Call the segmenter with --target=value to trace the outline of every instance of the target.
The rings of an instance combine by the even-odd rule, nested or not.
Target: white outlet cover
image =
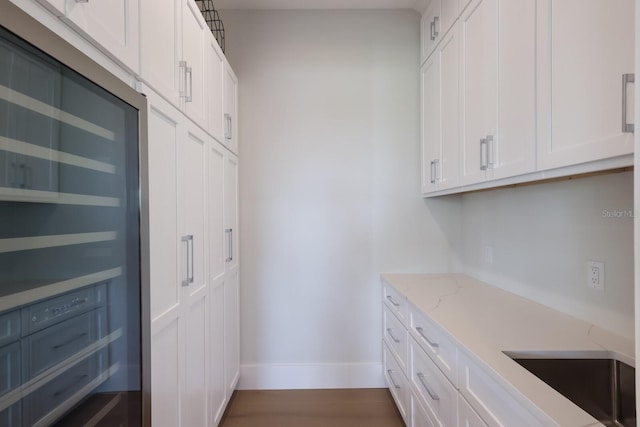
[[[599,291],[604,291],[605,287],[605,282],[604,269],[605,267],[603,262],[595,261],[587,261],[587,286],[591,289]]]

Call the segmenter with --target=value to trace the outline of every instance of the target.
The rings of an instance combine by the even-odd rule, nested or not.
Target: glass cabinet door
[[[0,426],[62,425],[71,426],[100,422],[104,425],[141,425],[139,180],[138,163],[138,110],[0,27]]]

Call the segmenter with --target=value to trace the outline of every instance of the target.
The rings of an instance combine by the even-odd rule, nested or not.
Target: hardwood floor
[[[387,389],[333,389],[331,390],[281,390],[239,391],[235,392],[219,427],[403,427],[404,423],[394,404],[392,397]]]

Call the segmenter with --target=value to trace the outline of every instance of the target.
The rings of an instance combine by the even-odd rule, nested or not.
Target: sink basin
[[[606,426],[621,426],[628,427],[636,427],[635,381],[635,368],[620,360],[616,356],[606,352],[586,353],[575,352],[559,353],[523,353],[505,352],[505,354],[598,420]]]

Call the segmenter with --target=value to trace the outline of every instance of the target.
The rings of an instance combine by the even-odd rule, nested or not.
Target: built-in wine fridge
[[[145,355],[143,314],[146,309],[147,249],[142,244],[147,226],[144,213],[144,162],[146,115],[146,99],[7,2],[1,2],[0,17],[0,426],[143,426],[144,364]]]

